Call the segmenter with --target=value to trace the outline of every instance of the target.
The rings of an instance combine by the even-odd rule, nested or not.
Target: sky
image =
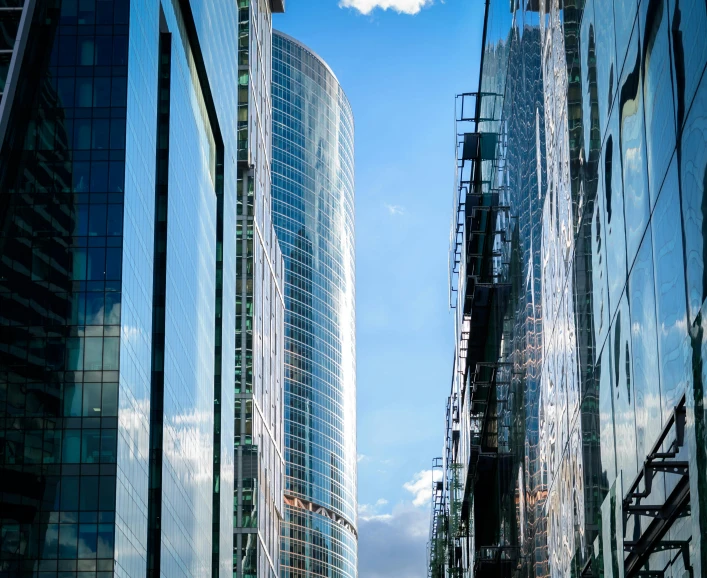
[[[359,550],[359,578],[423,578],[426,574],[426,545],[429,526],[432,458],[441,455],[446,399],[450,389],[453,353],[453,318],[449,311],[447,261],[454,181],[454,96],[460,92],[476,90],[483,10],[482,0],[286,0],[286,14],[274,15],[274,27],[300,40],[325,60],[335,72],[352,105],[355,121],[356,199],[357,350]]]

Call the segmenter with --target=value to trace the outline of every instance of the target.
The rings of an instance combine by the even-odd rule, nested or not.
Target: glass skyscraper
[[[280,533],[283,514],[284,436],[283,382],[284,327],[283,260],[271,218],[271,163],[272,129],[271,80],[272,64],[272,13],[284,11],[284,3],[268,0],[238,0],[238,102],[237,119],[238,149],[237,214],[235,225],[237,261],[236,292],[235,439],[235,478],[233,512],[234,532],[232,545],[234,553],[233,576],[239,578],[276,578],[280,576]],[[221,540],[228,539],[221,532]]]
[[[234,445],[235,369],[247,367],[241,356],[242,302],[249,270],[241,258],[249,233],[238,235],[247,195],[241,183],[240,91],[244,72],[236,65],[249,44],[239,45],[244,0],[5,0],[0,3],[0,437],[0,575],[4,578],[70,578],[231,576],[234,570],[234,493],[240,499],[241,486],[234,484]],[[272,309],[254,306],[252,353],[262,356],[258,315]],[[271,258],[273,272],[281,268],[275,248],[265,255],[253,248],[257,259]],[[278,474],[275,462],[264,471],[277,491]],[[263,504],[277,504],[277,494],[261,498]],[[270,230],[261,230],[267,244],[275,245]],[[277,331],[277,318],[268,320],[270,331]],[[258,123],[268,133],[266,112]],[[268,159],[259,159],[261,170],[267,172]],[[271,396],[276,396],[277,382],[268,385]],[[268,53],[257,61],[268,69]]]
[[[285,505],[282,538],[282,576],[295,578],[314,576],[353,577],[357,576],[356,486],[355,304],[354,205],[354,125],[351,107],[333,72],[321,58],[296,40],[276,31],[273,37],[273,210],[275,226],[285,262]]]
[[[457,332],[455,370],[448,405],[444,454],[439,462],[441,483],[435,483],[429,571],[431,576],[661,576],[703,576],[707,571],[707,473],[705,394],[707,342],[705,335],[705,227],[707,168],[707,79],[707,9],[704,2],[668,0],[510,2],[491,0],[485,9],[481,72],[477,91],[457,98],[457,197],[450,263]]]

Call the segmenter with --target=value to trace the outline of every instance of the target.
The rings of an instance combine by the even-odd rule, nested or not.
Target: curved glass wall
[[[285,448],[285,519],[282,536],[282,576],[318,576],[343,577],[356,576],[356,501],[354,208],[353,118],[351,107],[334,74],[320,58],[298,42],[282,33],[273,33],[273,219],[285,261]]]

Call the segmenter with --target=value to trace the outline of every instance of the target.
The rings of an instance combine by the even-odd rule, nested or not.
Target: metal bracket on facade
[[[622,502],[623,516],[624,550],[627,554],[624,563],[626,578],[637,576],[662,576],[662,573],[656,574],[642,569],[652,553],[661,551],[680,549],[683,554],[685,567],[692,574],[687,546],[688,542],[668,541],[663,539],[676,519],[685,515],[690,506],[689,473],[689,465],[687,461],[675,459],[684,445],[686,413],[684,396],[679,402],[647,457],[642,468],[627,492]],[[652,495],[654,476],[659,472],[679,477],[669,496],[660,504],[641,504],[642,500]],[[652,518],[651,522],[636,540],[627,540],[626,533],[630,516]],[[662,448],[673,430],[675,436],[666,450]],[[639,489],[642,482],[643,490]]]
[[[684,540],[682,541],[662,541],[657,543],[654,549],[654,552],[666,551],[674,551],[679,550],[678,556],[682,557],[683,565],[691,578],[693,575],[693,569],[690,563],[689,548],[690,540]],[[661,570],[641,570],[633,574],[637,577],[646,578],[665,578],[665,569]]]
[[[672,461],[679,454],[679,448],[684,446],[685,412],[685,398],[683,397],[666,424],[661,434],[646,459],[642,468],[629,489],[623,501],[625,518],[632,507],[638,507],[639,503],[631,504],[634,500],[638,501],[651,495],[653,478],[656,472],[662,472],[684,476],[688,474],[688,463],[684,461]],[[675,438],[670,445],[667,451],[660,450],[675,425]],[[643,481],[644,489],[640,492],[639,485]]]

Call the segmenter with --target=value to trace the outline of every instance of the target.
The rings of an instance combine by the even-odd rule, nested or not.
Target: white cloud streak
[[[412,480],[404,484],[402,487],[413,495],[413,505],[417,507],[427,506],[430,504],[432,496],[432,470],[425,470],[415,473]]]
[[[340,0],[339,6],[343,8],[353,8],[365,15],[370,14],[374,9],[378,8],[384,10],[390,9],[399,13],[413,15],[418,13],[422,8],[432,5],[435,0]]]
[[[375,504],[359,504],[358,509],[358,515],[359,521],[384,520],[392,519],[392,514],[383,514],[379,512],[380,508],[387,505],[388,501],[382,498],[377,500]]]
[[[397,504],[391,509],[387,500],[382,498],[371,504],[359,504],[358,516],[359,544],[359,575],[368,578],[425,578],[427,574],[426,569],[427,544],[429,528],[433,473],[431,469],[415,473],[411,480],[401,486],[412,495],[412,502],[406,501]]]
[[[393,216],[406,214],[405,213],[405,209],[403,206],[399,205],[394,205],[386,203],[384,205],[387,210],[388,210],[389,214]]]

